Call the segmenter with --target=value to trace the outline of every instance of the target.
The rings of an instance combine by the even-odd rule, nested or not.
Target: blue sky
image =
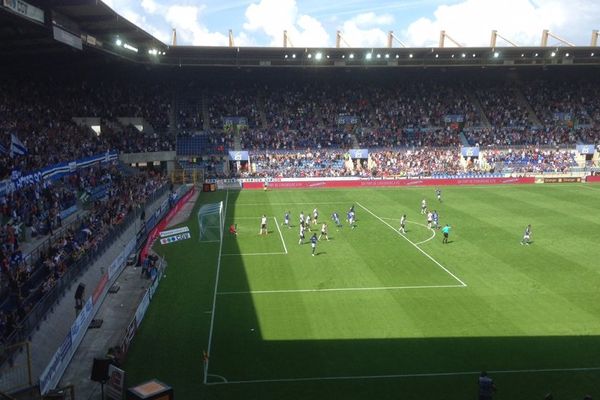
[[[170,44],[172,27],[177,29],[178,45],[196,45],[219,46],[227,45],[229,28],[233,30],[235,46],[283,46],[283,30],[287,30],[292,45],[296,47],[334,47],[337,29],[342,32],[342,47],[386,47],[387,32],[392,30],[397,40],[393,45],[400,46],[400,41],[408,46],[436,46],[440,30],[445,30],[447,34],[464,46],[488,46],[491,30],[496,29],[503,36],[519,45],[539,45],[543,28],[577,45],[589,45],[592,29],[600,29],[600,0],[468,0],[347,0],[343,1],[325,0],[102,0],[121,14],[166,43]],[[553,38],[550,45],[561,43]],[[509,45],[499,40],[499,45]]]

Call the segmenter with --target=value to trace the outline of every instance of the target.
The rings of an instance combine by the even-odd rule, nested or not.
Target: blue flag
[[[11,134],[11,141],[10,156],[13,157],[16,155],[24,155],[28,153],[28,150],[15,134]]]

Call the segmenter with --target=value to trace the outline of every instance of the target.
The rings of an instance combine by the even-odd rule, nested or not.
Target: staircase
[[[207,132],[210,128],[210,115],[208,105],[208,99],[205,93],[203,93],[201,99],[201,106],[203,122],[203,129]]]
[[[531,125],[538,126],[543,126],[532,107],[527,100],[523,93],[516,87],[514,87],[513,90],[515,98],[518,104],[526,109],[528,113],[528,119]]]
[[[468,97],[475,106],[479,112],[481,119],[481,123],[482,127],[487,128],[491,128],[491,124],[488,119],[481,104],[477,95],[476,96],[474,90],[467,90],[466,92]]]
[[[258,97],[257,103],[259,115],[259,122],[262,129],[267,129],[268,127],[268,122],[265,109],[264,97],[260,94]]]

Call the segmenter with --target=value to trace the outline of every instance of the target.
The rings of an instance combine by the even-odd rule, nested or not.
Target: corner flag
[[[11,134],[11,139],[10,156],[13,157],[16,155],[24,155],[28,153],[28,150],[15,134]]]

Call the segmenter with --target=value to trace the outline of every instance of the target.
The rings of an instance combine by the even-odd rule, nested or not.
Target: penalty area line
[[[450,271],[442,265],[430,255],[422,249],[415,243],[413,242],[405,236],[401,234],[392,226],[387,222],[378,216],[358,202],[355,203],[381,222],[387,226],[391,229],[401,237],[407,241],[419,251],[428,258],[435,263],[435,264],[446,272],[462,285],[467,286],[463,281]]]
[[[223,254],[221,255],[222,257],[227,256],[262,256],[281,255],[285,255],[288,253],[282,252],[269,252],[267,253],[233,253]]]
[[[480,375],[481,371],[465,371],[461,372],[449,372],[427,373],[398,374],[376,375],[339,376],[321,377],[292,378],[270,379],[242,380],[230,380],[226,382],[217,382],[207,383],[210,385],[236,384],[269,383],[296,382],[315,381],[357,380],[393,379],[410,378],[444,377],[455,376]],[[536,369],[495,370],[486,371],[490,374],[512,374],[535,373],[587,372],[600,370],[600,367],[585,367],[581,368],[558,368]]]
[[[330,288],[318,289],[292,289],[270,290],[239,291],[219,292],[218,295],[256,294],[267,294],[290,293],[308,293],[331,292],[369,291],[397,290],[416,289],[428,289],[451,288],[463,288],[463,285],[423,285],[419,286],[401,286],[367,287]]]
[[[285,254],[288,254],[288,250],[287,249],[286,244],[281,231],[276,217],[274,217],[275,224],[279,233],[279,235],[281,239],[283,246]]]

